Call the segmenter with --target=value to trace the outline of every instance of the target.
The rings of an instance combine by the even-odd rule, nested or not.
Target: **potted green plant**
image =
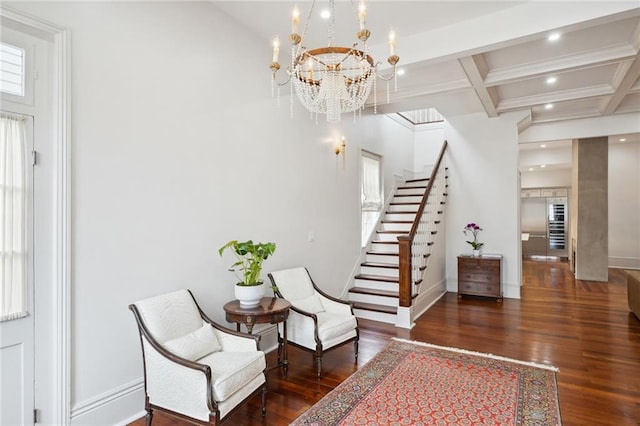
[[[239,280],[235,286],[235,295],[242,307],[250,307],[257,306],[264,294],[264,282],[260,276],[263,262],[275,252],[276,247],[275,243],[270,242],[266,243],[255,243],[251,240],[240,242],[236,240],[232,240],[227,243],[218,250],[220,257],[226,249],[231,249],[237,259],[237,261],[230,266],[229,271],[233,272]]]

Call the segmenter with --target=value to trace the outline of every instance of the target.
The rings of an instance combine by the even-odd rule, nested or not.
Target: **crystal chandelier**
[[[276,81],[276,73],[281,67],[278,61],[280,46],[280,42],[277,36],[273,39],[273,59],[270,67],[272,71],[272,95],[276,96],[274,88],[277,84],[279,100],[279,87],[291,83],[291,112],[293,116],[293,90],[300,101],[317,120],[318,114],[326,114],[327,120],[331,122],[340,121],[342,113],[354,112],[354,118],[357,111],[361,112],[372,90],[374,94],[374,113],[377,109],[376,86],[376,79],[379,78],[387,82],[387,103],[389,99],[389,82],[393,80],[397,90],[396,68],[399,58],[395,53],[395,34],[392,30],[389,34],[390,55],[386,61],[393,67],[389,76],[382,76],[378,71],[378,66],[369,53],[367,42],[371,34],[366,27],[366,6],[364,0],[360,1],[356,16],[359,22],[357,37],[363,48],[358,48],[358,40],[350,47],[334,46],[335,8],[335,0],[329,0],[331,22],[328,30],[328,46],[308,50],[303,44],[316,1],[313,0],[302,34],[298,34],[299,22],[299,9],[294,8],[292,19],[292,32],[288,38],[291,44],[291,61],[287,69],[287,79],[282,83]]]

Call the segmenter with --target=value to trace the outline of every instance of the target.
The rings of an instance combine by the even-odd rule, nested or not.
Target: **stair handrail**
[[[413,223],[409,233],[397,237],[399,244],[399,305],[402,307],[410,307],[412,302],[413,279],[412,278],[412,245],[418,233],[419,228],[427,203],[441,166],[448,143],[445,139],[432,171]]]

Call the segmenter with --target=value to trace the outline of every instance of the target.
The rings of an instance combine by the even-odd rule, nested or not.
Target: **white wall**
[[[445,123],[442,122],[419,125],[415,126],[414,145],[415,143],[414,154],[414,163],[413,171],[420,172],[426,171],[430,173],[433,165],[437,157],[445,139]]]
[[[488,118],[483,114],[448,117],[445,135],[448,142],[449,192],[446,212],[447,230],[447,291],[457,291],[457,255],[471,251],[462,230],[467,223],[474,222],[483,227],[478,240],[484,243],[483,252],[503,255],[502,270],[502,285],[504,297],[520,298],[520,259],[519,201],[517,123],[523,116],[518,113],[508,113],[496,118]]]
[[[609,144],[608,167],[609,167],[608,184],[609,208],[608,212],[609,246],[609,267],[634,268],[640,269],[640,142],[633,143],[621,143]]]
[[[134,319],[126,306],[137,300],[183,287],[191,288],[205,311],[223,323],[222,305],[233,297],[234,276],[226,270],[231,259],[220,259],[216,249],[232,238],[277,242],[277,253],[265,265],[264,275],[271,270],[299,265],[307,266],[318,283],[330,293],[340,294],[360,253],[359,174],[358,152],[361,146],[385,156],[385,175],[392,176],[391,168],[412,168],[412,133],[384,116],[366,117],[355,127],[350,115],[339,125],[315,124],[295,100],[295,120],[290,120],[288,98],[283,96],[281,109],[277,110],[269,88],[269,42],[257,39],[209,2],[15,2],[6,5],[70,29],[72,65],[72,304],[72,420],[74,424],[115,424],[139,416],[143,408],[141,354]],[[345,168],[333,152],[333,145],[343,133],[348,140]],[[315,242],[308,242],[309,230],[315,233]]]

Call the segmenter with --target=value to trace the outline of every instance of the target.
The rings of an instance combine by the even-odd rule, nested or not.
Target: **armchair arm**
[[[353,303],[348,301],[343,300],[332,296],[328,294],[323,291],[313,283],[313,286],[316,292],[323,297],[332,301],[338,303],[346,305],[353,306]]]
[[[342,301],[327,297],[322,294],[319,294],[326,312],[342,315],[353,315],[353,309],[351,303],[346,303]]]
[[[316,314],[310,313],[292,306],[287,322],[289,335],[289,341],[296,342],[312,349],[321,343],[318,333],[318,318]],[[313,329],[313,335],[310,334]]]

